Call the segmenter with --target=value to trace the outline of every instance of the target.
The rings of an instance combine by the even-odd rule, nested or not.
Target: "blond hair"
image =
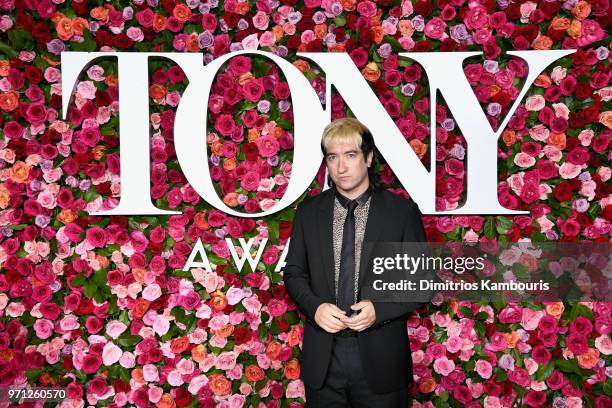
[[[365,132],[369,132],[366,126],[354,118],[342,118],[334,121],[325,127],[321,141],[321,146],[324,152],[325,152],[330,143],[342,143],[353,144],[356,146],[361,148],[363,140],[362,136]]]

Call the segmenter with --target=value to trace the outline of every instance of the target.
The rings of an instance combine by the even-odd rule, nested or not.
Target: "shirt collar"
[[[358,202],[358,206],[362,206],[367,202],[371,195],[372,191],[371,185],[367,190],[358,197],[353,200]],[[346,208],[348,204],[348,202],[352,201],[354,201],[350,199],[341,194],[336,188],[335,190],[335,195],[338,200],[343,207]]]

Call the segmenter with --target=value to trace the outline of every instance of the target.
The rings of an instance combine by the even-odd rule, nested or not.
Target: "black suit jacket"
[[[319,388],[323,385],[331,357],[334,336],[316,325],[314,317],[317,309],[324,302],[335,304],[335,292],[333,246],[333,213],[335,190],[331,188],[313,198],[307,199],[298,206],[295,216],[289,249],[283,275],[286,289],[298,307],[305,315],[301,365],[301,378],[310,387]],[[369,385],[375,393],[386,393],[406,387],[412,380],[412,363],[406,324],[408,314],[418,308],[423,303],[402,303],[374,302],[376,321],[374,325],[358,334],[359,349]],[[375,189],[372,194],[360,260],[359,287],[364,287],[364,282],[371,282],[374,274],[365,267],[371,260],[372,246],[365,242],[422,242],[426,240],[420,212],[416,203],[382,189]]]

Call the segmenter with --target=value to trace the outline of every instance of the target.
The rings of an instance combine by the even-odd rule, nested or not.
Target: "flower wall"
[[[524,61],[506,56],[509,50],[578,49],[575,53],[556,62],[538,77],[501,136],[498,149],[499,199],[505,207],[530,211],[527,216],[423,216],[429,240],[489,244],[519,240],[609,243],[612,211],[610,149],[612,123],[610,73],[609,0],[524,1],[462,0],[353,0],[163,1],[104,2],[98,1],[0,0],[0,387],[30,384],[67,387],[68,399],[59,406],[296,407],[304,405],[304,386],[299,379],[302,330],[299,313],[285,292],[276,264],[291,232],[293,207],[261,219],[228,216],[207,204],[185,181],[172,144],[175,110],[188,83],[180,67],[157,57],[150,62],[151,196],[157,207],[183,211],[176,216],[92,216],[88,213],[115,206],[120,198],[118,68],[113,58],[95,60],[79,78],[66,120],[61,120],[61,51],[202,52],[205,63],[234,50],[259,49],[284,57],[302,71],[325,102],[325,74],[295,53],[303,51],[348,52],[424,165],[437,167],[437,208],[454,209],[465,199],[465,161],[470,159],[468,146],[441,98],[437,107],[437,144],[432,147],[429,132],[429,92],[423,68],[396,55],[403,51],[481,51],[484,55],[466,60],[464,72],[494,129],[502,121],[528,72]],[[507,407],[511,406],[604,407],[612,406],[612,303],[483,303],[447,302],[429,305],[412,314],[408,324],[416,380],[411,389],[414,407]],[[291,175],[293,152],[293,115],[290,90],[278,68],[265,58],[235,57],[219,72],[208,102],[209,129],[202,139],[219,198],[239,212],[256,213],[272,207],[283,195]],[[225,237],[232,239],[240,256],[239,237],[266,246],[256,270],[235,268]],[[181,271],[197,239],[203,242],[214,272],[198,268]],[[383,187],[407,196],[382,158],[376,166]],[[332,117],[350,115],[340,95],[332,95]],[[322,170],[301,199],[320,193],[325,175]],[[571,271],[572,260],[564,259],[556,267]],[[429,149],[435,149],[436,163],[428,163]]]

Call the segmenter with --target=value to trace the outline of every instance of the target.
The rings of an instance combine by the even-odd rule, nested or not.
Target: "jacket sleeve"
[[[376,316],[375,327],[384,325],[397,318],[399,318],[427,304],[426,302],[373,302]],[[410,204],[408,209],[409,215],[403,230],[402,241],[408,243],[414,243],[416,242],[423,243],[424,250],[426,251],[427,241],[422,221],[422,214],[414,201],[410,200]]]
[[[304,230],[304,223],[302,211],[298,205],[294,219],[286,262],[283,272],[283,278],[286,289],[292,299],[301,311],[314,323],[316,310],[325,301],[313,293],[310,283],[310,274]]]

